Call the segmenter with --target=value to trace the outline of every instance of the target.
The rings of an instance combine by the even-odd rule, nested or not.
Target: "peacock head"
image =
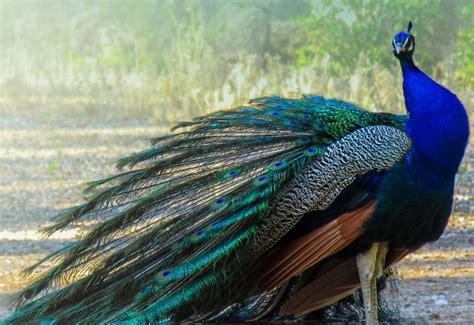
[[[396,34],[392,41],[393,48],[393,52],[396,57],[400,59],[411,59],[414,52],[415,46],[415,37],[411,34],[411,30],[413,26],[411,20],[408,24],[407,31],[403,31]]]

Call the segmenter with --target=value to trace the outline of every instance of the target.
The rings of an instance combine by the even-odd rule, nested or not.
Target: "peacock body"
[[[252,100],[249,105],[214,113],[175,126],[182,132],[154,139],[151,148],[118,161],[118,167],[128,169],[115,176],[92,183],[86,191],[89,201],[58,216],[54,225],[45,230],[49,234],[64,229],[72,223],[88,220],[99,220],[82,239],[52,254],[31,267],[30,272],[47,260],[57,264],[19,294],[17,300],[21,306],[6,322],[21,323],[29,321],[68,322],[117,322],[144,323],[167,320],[215,321],[249,320],[265,318],[298,317],[327,306],[349,295],[362,286],[369,320],[376,319],[370,305],[374,298],[373,283],[387,267],[427,242],[437,240],[445,228],[451,209],[455,174],[462,158],[469,131],[466,111],[456,96],[426,76],[413,64],[414,36],[403,31],[394,38],[394,50],[401,63],[404,77],[404,91],[408,116],[369,112],[347,102],[307,95],[299,99],[269,97]]]

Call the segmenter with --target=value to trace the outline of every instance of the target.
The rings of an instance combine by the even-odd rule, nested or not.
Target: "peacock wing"
[[[375,126],[360,129],[329,146],[323,156],[309,165],[287,185],[271,204],[266,217],[257,227],[257,231],[250,244],[245,249],[244,259],[254,255],[254,269],[248,271],[249,276],[243,283],[251,282],[254,286],[253,292],[274,292],[275,288],[287,286],[289,280],[309,269],[321,261],[335,254],[350,244],[362,234],[362,224],[375,210],[375,201],[369,197],[365,204],[363,190],[353,191],[341,198],[348,201],[352,198],[364,203],[357,208],[337,214],[333,219],[305,235],[294,239],[282,246],[280,241],[308,212],[316,210],[324,211],[339,197],[341,192],[348,188],[357,178],[370,172],[387,170],[402,159],[412,143],[407,135],[396,128],[384,126]],[[302,291],[311,293],[314,301],[305,299],[303,293],[298,293],[285,307],[281,312],[290,314],[301,315],[301,309],[297,310],[287,307],[297,302],[304,303],[303,311],[311,311],[308,306],[317,308],[325,306],[353,292],[358,286],[357,272],[353,277],[349,267],[350,261],[340,260],[334,269],[329,269],[318,278],[318,285],[322,284],[331,290],[322,291],[318,289],[318,296],[311,290]],[[251,309],[256,313],[261,311],[260,317],[272,308],[264,308],[254,299],[242,306],[242,310]],[[327,278],[337,276],[340,270],[349,270],[343,277],[339,276],[338,281],[332,281],[335,285],[328,285]],[[274,306],[283,296],[275,294],[273,303],[264,298],[265,306]],[[238,309],[232,313],[237,320],[243,315]],[[262,297],[269,298],[269,293],[262,293]]]

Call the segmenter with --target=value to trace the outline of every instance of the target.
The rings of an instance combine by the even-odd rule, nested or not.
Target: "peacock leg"
[[[380,243],[374,243],[370,249],[364,253],[358,254],[356,259],[364,302],[366,324],[369,325],[378,324],[378,306],[376,282],[377,278],[376,269],[380,246]]]
[[[386,255],[388,251],[388,242],[384,242],[379,244],[379,247],[377,253],[377,257],[375,267],[375,282],[381,276],[382,276],[385,269],[385,265]]]
[[[373,301],[374,307],[373,305],[372,309],[375,314],[378,318],[378,298],[377,281],[379,277],[383,274],[385,267],[385,262],[386,256],[388,249],[388,245],[385,241],[384,243],[379,243],[375,262],[375,266],[374,273],[371,279],[370,290],[371,288],[371,296],[373,297]]]

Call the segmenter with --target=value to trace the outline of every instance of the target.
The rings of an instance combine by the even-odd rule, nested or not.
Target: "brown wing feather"
[[[324,259],[335,254],[358,238],[363,231],[362,226],[363,222],[372,215],[375,208],[375,202],[373,201],[359,209],[349,212],[343,214],[333,221],[290,243],[272,252],[266,257],[258,274],[262,274],[259,278],[259,290],[269,290],[288,281],[290,278],[300,273]]]
[[[326,265],[318,273],[313,281],[299,290],[284,306],[281,312],[282,315],[292,315],[299,316],[324,307],[339,300],[355,291],[360,286],[355,256],[347,259],[334,258],[330,259]]]
[[[313,280],[294,294],[282,308],[281,315],[291,315],[300,316],[325,307],[351,294],[360,287],[356,258],[352,257],[344,259],[332,257],[326,263],[317,274],[313,275]],[[401,249],[397,250],[388,250],[385,267],[387,268],[400,260],[408,254],[414,251],[414,249]]]

